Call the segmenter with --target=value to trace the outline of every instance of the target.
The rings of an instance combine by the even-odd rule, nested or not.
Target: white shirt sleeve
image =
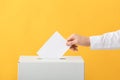
[[[120,49],[120,30],[118,30],[118,31],[106,33],[102,35],[95,36],[91,36],[90,39],[90,45],[91,49]]]

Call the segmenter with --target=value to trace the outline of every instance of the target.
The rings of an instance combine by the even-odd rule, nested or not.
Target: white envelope
[[[43,46],[44,47],[41,47],[39,51],[36,53],[38,54],[40,58],[61,58],[64,54],[69,48],[70,47],[66,45],[66,40],[59,34],[61,33],[55,32]]]

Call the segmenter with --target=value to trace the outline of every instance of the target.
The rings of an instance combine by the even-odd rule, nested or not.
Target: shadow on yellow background
[[[120,0],[0,0],[0,80],[17,80],[17,67],[18,59],[20,55],[36,55],[37,50],[42,46],[45,42],[56,30],[60,32],[66,38],[73,33],[75,33],[86,36],[97,35],[101,34],[106,32],[113,31],[120,29]],[[79,47],[79,51],[76,53],[69,51],[65,54],[68,55],[79,55],[83,57],[85,61],[85,80],[120,80],[120,50],[90,50],[90,48],[84,47]]]

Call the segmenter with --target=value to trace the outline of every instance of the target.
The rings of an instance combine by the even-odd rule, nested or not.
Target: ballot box
[[[57,59],[59,58],[50,58],[44,59],[40,58],[37,56],[20,56],[18,64],[18,80],[84,80],[84,59],[83,61],[82,57],[78,56],[65,56],[61,58]]]

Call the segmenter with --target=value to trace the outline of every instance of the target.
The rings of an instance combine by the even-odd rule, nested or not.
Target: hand
[[[90,46],[90,42],[89,37],[86,37],[75,34],[71,35],[67,40],[67,43],[66,44],[71,47],[69,48],[74,51],[78,51],[78,45],[85,46]]]

